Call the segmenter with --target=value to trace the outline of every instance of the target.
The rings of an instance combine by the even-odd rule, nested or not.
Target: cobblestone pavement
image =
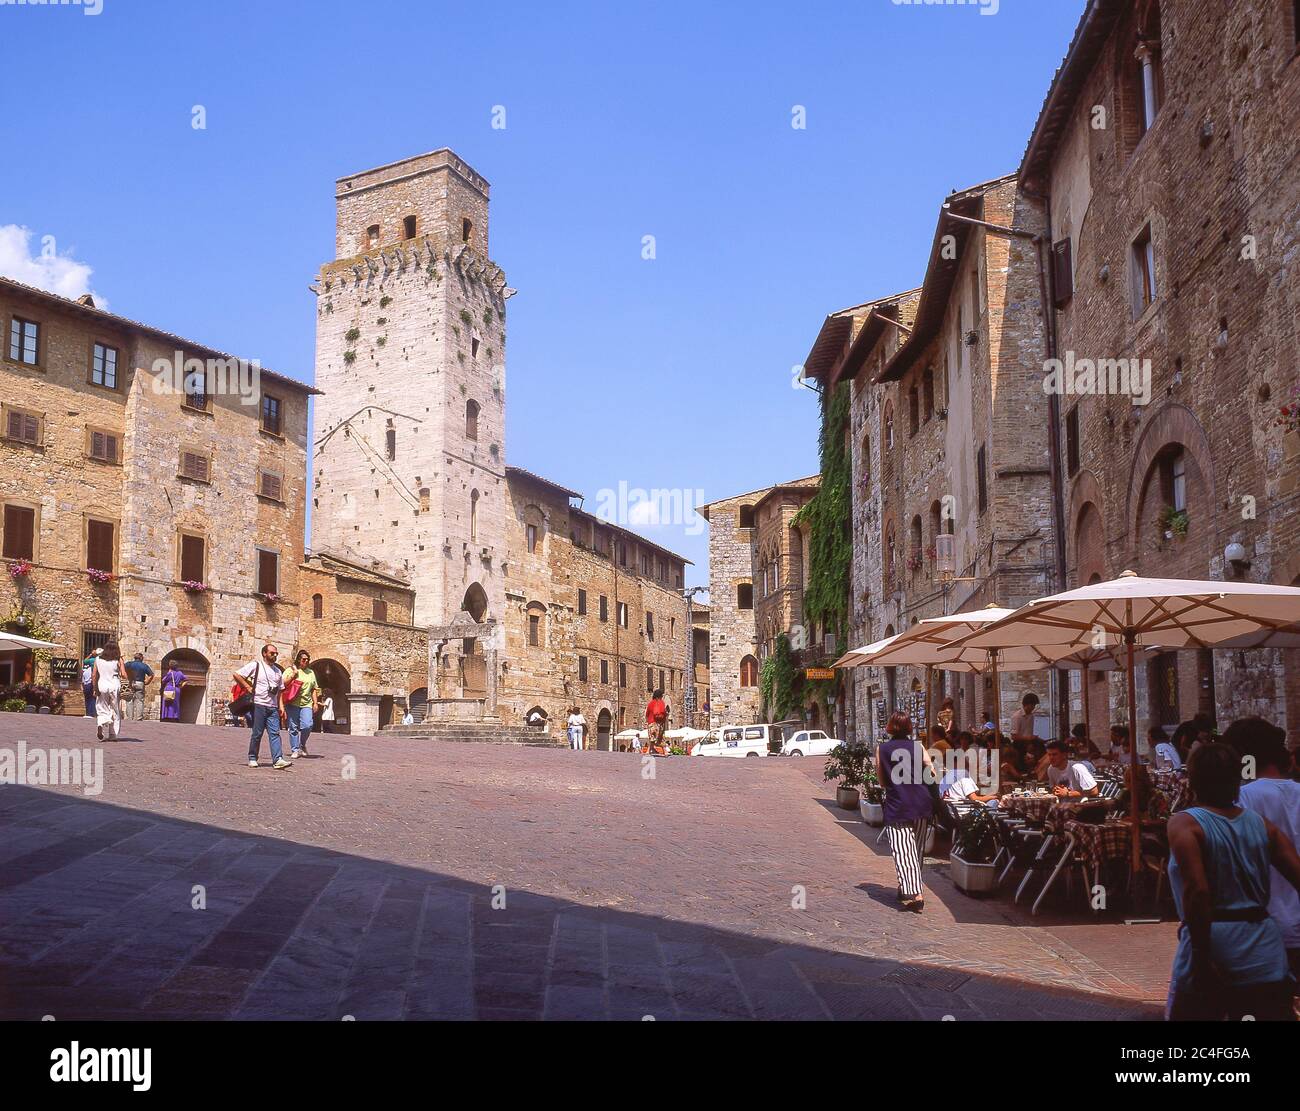
[[[104,791],[88,798],[79,787],[0,786],[0,1018],[79,1018],[644,1018],[1157,1018],[1173,947],[1173,927],[1096,923],[1082,910],[1037,920],[999,900],[972,900],[951,887],[942,865],[926,871],[931,895],[921,917],[896,909],[892,863],[873,831],[833,806],[817,760],[658,760],[649,779],[635,755],[373,738],[313,737],[311,756],[286,771],[247,768],[243,731],[146,723],[126,727],[130,739],[100,746],[87,720],[0,715],[0,748],[82,745],[104,751]]]

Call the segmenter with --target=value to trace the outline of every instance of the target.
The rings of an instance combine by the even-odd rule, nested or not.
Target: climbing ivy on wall
[[[782,633],[776,640],[774,650],[763,663],[760,673],[760,693],[764,716],[770,721],[783,720],[802,708],[804,681],[803,672],[795,666],[788,637]]]
[[[818,492],[795,517],[795,523],[809,525],[809,544],[804,601],[804,622],[809,627],[819,623],[835,633],[837,646],[844,646],[847,631],[852,552],[851,513],[851,461],[846,434],[850,413],[849,384],[839,384],[832,390],[824,391],[821,398],[822,415],[820,441],[821,484]]]

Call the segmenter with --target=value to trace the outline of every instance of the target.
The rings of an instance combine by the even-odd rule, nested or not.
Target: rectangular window
[[[113,631],[101,630],[83,629],[81,638],[82,652],[81,656],[83,660],[92,654],[95,650],[104,648],[116,635]]]
[[[621,662],[619,664],[619,686],[626,689],[627,685],[626,664]]]
[[[31,365],[37,364],[39,355],[39,339],[40,325],[36,322],[23,319],[15,316],[11,320],[8,354],[10,360]]]
[[[1069,411],[1066,417],[1066,447],[1067,467],[1068,475],[1073,476],[1080,469],[1079,421],[1078,404]]]
[[[5,435],[7,439],[38,446],[43,442],[41,418],[37,414],[8,407],[6,415]]]
[[[530,646],[535,647],[540,646],[540,615],[533,614],[528,616],[528,641]]]
[[[602,622],[607,622],[609,618],[608,611],[608,597],[602,595],[599,599],[599,620]]]
[[[654,642],[654,623],[653,614],[647,610],[645,617],[645,625],[647,638],[649,642]]]
[[[652,693],[655,689],[654,684],[653,669],[648,667],[646,668],[646,689],[648,693]]]
[[[664,669],[659,669],[658,674],[658,685],[659,689],[666,689],[665,684],[665,673]]]
[[[279,556],[277,552],[258,548],[257,553],[257,579],[256,592],[260,594],[279,594],[278,566]]]
[[[208,411],[210,396],[206,388],[206,370],[201,369],[186,371],[183,383],[184,391],[184,405],[190,408],[201,411]]]
[[[982,445],[978,448],[977,459],[977,505],[979,514],[983,514],[987,508],[987,478],[986,447]]]
[[[118,435],[104,431],[88,430],[88,454],[91,459],[109,463],[118,463]]]
[[[118,349],[98,343],[94,343],[92,349],[91,383],[111,389],[116,389],[118,384],[118,374],[117,370],[118,356]]]
[[[535,553],[537,549],[538,530],[536,525],[528,524],[526,527],[526,543],[527,551],[531,554]]]
[[[182,452],[180,464],[180,477],[202,482],[209,482],[210,470],[209,461],[206,456],[193,452]]]
[[[279,475],[265,471],[260,471],[259,496],[278,502],[282,500],[282,481]]]
[[[264,394],[262,398],[261,415],[261,427],[263,431],[279,436],[282,431],[282,404],[280,399],[272,395]]]
[[[9,559],[22,559],[30,561],[35,559],[34,545],[36,513],[34,509],[28,507],[13,505],[4,505],[3,557]]]
[[[111,573],[114,569],[114,543],[115,529],[112,523],[92,519],[87,521],[87,545],[86,568]]]
[[[645,577],[649,577],[650,573],[650,558],[648,554],[643,552],[641,553],[640,562],[641,574]]]
[[[182,534],[180,545],[180,577],[182,581],[201,583],[205,582],[206,543],[203,537],[190,534]]]
[[[1174,511],[1183,512],[1187,510],[1186,493],[1186,461],[1184,453],[1180,452],[1172,463],[1172,499]]]
[[[754,589],[752,584],[748,583],[743,583],[737,585],[737,608],[743,610],[752,610],[754,602]]]
[[[1052,246],[1052,270],[1054,290],[1054,303],[1057,308],[1062,308],[1070,302],[1073,296],[1072,241],[1067,237]]]
[[[387,601],[378,597],[372,600],[372,620],[376,622],[387,622],[388,618],[387,613]]]
[[[608,684],[609,680],[608,660],[604,659],[600,659],[600,680],[601,684]]]
[[[588,658],[581,655],[578,659],[578,677],[580,682],[588,682]]]
[[[619,602],[617,614],[618,625],[623,628],[629,628],[629,616],[627,603]]]
[[[1157,295],[1155,257],[1151,229],[1149,223],[1134,241],[1132,247],[1133,314],[1135,319],[1139,318],[1155,300]]]
[[[578,594],[578,604],[577,609],[578,615],[587,615],[587,592],[583,589],[579,589]]]

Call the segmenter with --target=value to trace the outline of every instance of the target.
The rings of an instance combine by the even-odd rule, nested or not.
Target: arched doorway
[[[424,720],[426,714],[428,699],[427,687],[421,687],[411,692],[408,698],[408,708],[413,718],[418,722]]]
[[[179,711],[179,721],[186,723],[206,723],[208,704],[208,683],[209,661],[200,653],[190,648],[177,648],[166,654],[161,661],[159,675],[164,674],[173,665],[185,675],[185,683],[181,693]]]
[[[537,728],[541,730],[545,730],[549,721],[549,716],[544,708],[538,706],[534,706],[525,713],[524,718],[525,724]]]
[[[601,751],[611,751],[612,716],[609,710],[603,708],[599,713],[597,719],[597,749]]]
[[[382,729],[392,724],[394,716],[394,698],[390,695],[385,695],[380,697],[379,708],[379,727]]]
[[[338,661],[326,658],[313,660],[313,667],[322,690],[322,700],[327,693],[333,700],[335,717],[331,730],[335,732],[350,733],[350,709],[348,698],[350,691],[350,674],[347,668]]]

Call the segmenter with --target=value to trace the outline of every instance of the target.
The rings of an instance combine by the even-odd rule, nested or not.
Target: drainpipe
[[[1066,542],[1064,507],[1066,494],[1065,481],[1060,455],[1061,412],[1059,395],[1054,392],[1048,395],[1049,416],[1049,458],[1053,499],[1053,527],[1056,537],[1055,550],[1056,590],[1065,590],[1067,585]],[[1043,260],[1043,249],[1050,251],[1052,240],[1050,192],[1037,193],[1022,184],[1024,194],[1040,204],[1043,210],[1045,233],[1041,238],[1036,252],[1043,309],[1046,360],[1057,358],[1057,339],[1054,277],[1051,267]],[[1058,711],[1064,724],[1061,729],[1061,736],[1069,731],[1069,683],[1059,683]],[[1086,684],[1081,691],[1081,698],[1087,699]]]

